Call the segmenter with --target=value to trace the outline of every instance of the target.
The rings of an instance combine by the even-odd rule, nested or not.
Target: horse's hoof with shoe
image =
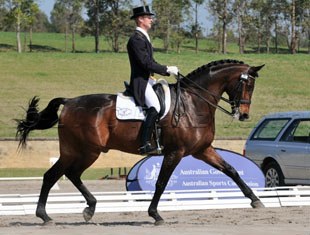
[[[256,209],[265,208],[264,204],[259,200],[255,201],[251,203],[252,208]]]
[[[162,220],[155,221],[154,225],[156,226],[160,226],[165,224],[165,222],[162,218]]]
[[[91,220],[94,214],[94,210],[89,207],[86,207],[83,211],[83,216],[85,221],[88,222]]]
[[[43,226],[54,226],[57,224],[53,221],[55,220],[48,220],[50,221],[43,222]]]

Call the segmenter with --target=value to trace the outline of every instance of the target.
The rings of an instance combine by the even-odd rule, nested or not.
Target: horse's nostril
[[[249,118],[249,115],[246,113],[242,114],[241,114],[239,118],[240,121],[243,121]]]

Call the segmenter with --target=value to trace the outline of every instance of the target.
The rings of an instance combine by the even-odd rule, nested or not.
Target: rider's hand
[[[179,69],[175,66],[167,66],[167,73],[169,73],[171,75],[177,76],[179,72]]]

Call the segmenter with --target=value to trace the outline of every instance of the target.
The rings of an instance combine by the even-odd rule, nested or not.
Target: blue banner
[[[165,190],[188,190],[211,189],[228,189],[239,188],[232,179],[209,165],[189,155],[183,158],[172,174]],[[130,171],[127,177],[126,185],[128,191],[155,191],[155,186],[163,159],[163,156],[149,156],[138,162]],[[221,157],[236,169],[241,177],[250,188],[265,188],[265,179],[263,174],[259,167],[252,161],[237,153],[221,149],[215,149],[221,156]]]

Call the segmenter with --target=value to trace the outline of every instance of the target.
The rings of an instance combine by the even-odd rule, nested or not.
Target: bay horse
[[[254,67],[235,60],[220,60],[202,66],[180,79],[175,84],[168,84],[171,91],[171,107],[166,117],[159,121],[161,128],[161,143],[164,148],[163,152],[164,158],[156,185],[155,191],[147,213],[154,219],[156,225],[165,223],[157,209],[160,198],[163,193],[171,175],[181,159],[185,156],[190,155],[214,167],[233,179],[245,196],[251,200],[251,206],[255,208],[264,207],[259,199],[240,177],[236,170],[219,156],[211,145],[215,134],[215,110],[219,109],[237,118],[241,121],[249,118],[249,110],[253,91],[258,72],[264,65]],[[60,152],[59,160],[44,174],[43,181],[35,215],[42,219],[45,223],[52,222],[45,209],[49,192],[52,187],[63,174],[72,182],[85,198],[88,205],[83,212],[84,220],[89,221],[95,213],[96,200],[83,183],[80,178],[83,172],[95,162],[101,152],[107,153],[110,148],[134,154],[138,154],[141,121],[123,121],[116,119],[116,95],[110,94],[94,94],[71,98],[56,98],[51,100],[46,108],[39,113],[38,106],[39,98],[35,97],[31,100],[25,118],[18,121],[16,136],[19,140],[20,146],[25,147],[28,135],[31,131],[50,128],[58,122],[58,129]],[[221,99],[230,104],[233,111],[228,111],[217,104]],[[221,96],[224,92],[228,94],[228,99]],[[61,104],[63,107],[61,113],[57,114]]]

